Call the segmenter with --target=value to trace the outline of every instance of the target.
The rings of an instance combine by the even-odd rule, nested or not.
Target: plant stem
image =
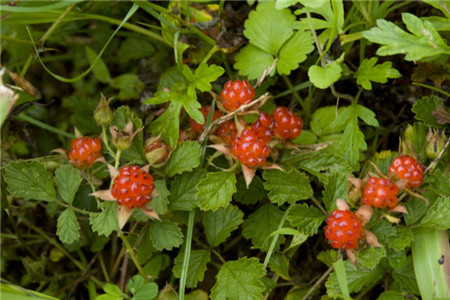
[[[284,75],[282,76],[289,89],[294,96],[300,104],[305,113],[307,118],[309,118],[311,112],[310,111],[311,108],[310,101],[304,101],[300,96],[296,90],[295,90],[293,85],[290,80],[286,75]]]
[[[108,150],[109,153],[114,159],[116,156],[113,150],[110,148],[108,135],[107,134],[106,126],[104,124],[102,127],[102,135],[103,141],[107,150]]]
[[[115,168],[118,169],[120,162],[121,150],[117,150],[115,157]]]
[[[52,25],[45,33],[41,38],[40,41],[41,46],[43,46],[45,42],[56,29],[67,15],[77,4],[76,2],[75,4],[68,6],[66,9],[58,18]]]
[[[16,117],[20,120],[28,122],[34,125],[43,129],[57,134],[68,138],[73,139],[75,138],[75,135],[69,133],[54,127],[48,125],[29,116],[24,113],[21,113]]]
[[[99,256],[99,260],[103,275],[104,275],[106,282],[110,282],[110,278],[106,268],[106,266],[101,252],[100,251],[98,258]]]
[[[179,296],[179,300],[184,300],[185,288],[186,281],[190,255],[191,250],[192,238],[193,229],[194,225],[195,213],[195,209],[194,209],[190,211],[189,215],[188,226],[186,236],[186,240],[184,256],[181,274],[180,283]]]
[[[118,234],[121,239],[125,245],[127,251],[135,265],[141,275],[147,280],[148,278],[148,276],[144,271],[135,254],[129,242],[125,236],[124,236],[122,231],[120,230],[118,230]]]
[[[264,268],[267,268],[269,262],[272,254],[274,250],[277,240],[279,236],[279,232],[283,226],[288,214],[288,209],[287,209],[284,214],[278,226],[277,231],[278,231],[274,236],[264,261]]]

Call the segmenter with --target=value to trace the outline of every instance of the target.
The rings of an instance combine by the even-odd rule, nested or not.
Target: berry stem
[[[115,154],[113,150],[110,148],[108,135],[107,134],[106,126],[102,126],[102,135],[103,141],[108,152],[113,158],[115,158]]]
[[[125,245],[126,248],[128,253],[133,261],[140,274],[147,280],[148,278],[148,276],[144,271],[136,256],[136,255],[129,242],[121,230],[118,230],[118,234],[121,239]]]
[[[283,226],[285,221],[287,217],[289,208],[285,211],[285,212],[278,226],[277,231],[277,232],[273,238],[270,246],[264,261],[264,268],[267,268],[269,262],[272,254],[274,250],[277,240],[279,236],[279,232]]]
[[[115,156],[115,168],[118,169],[120,163],[120,159],[121,153],[122,151],[118,149]]]

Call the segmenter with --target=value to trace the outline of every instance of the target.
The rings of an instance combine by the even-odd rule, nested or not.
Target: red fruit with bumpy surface
[[[189,121],[192,131],[197,134],[201,134],[204,130],[205,128],[205,124],[201,124],[197,123],[194,119],[190,118]],[[208,105],[201,108],[200,111],[203,115],[205,119],[205,123],[206,123],[206,120],[210,111],[211,106],[209,105]],[[211,123],[223,115],[220,111],[216,110],[215,109]]]
[[[243,81],[238,80],[234,81],[229,80],[225,84],[220,97],[225,108],[231,111],[235,111],[237,109],[242,105],[250,103],[253,99],[255,95],[255,91],[250,85],[247,80],[244,79]]]
[[[253,124],[251,128],[253,132],[259,136],[264,142],[268,142],[272,139],[274,134],[273,130],[274,124],[274,120],[272,116],[267,113],[263,112],[261,112],[259,116],[257,121]]]
[[[418,187],[422,184],[423,180],[423,168],[421,164],[417,160],[410,156],[406,155],[404,156],[400,156],[395,159],[389,168],[389,175],[395,173],[399,179],[403,179],[407,180],[407,185],[411,187]]]
[[[227,145],[231,145],[237,134],[237,129],[236,125],[234,121],[228,121],[221,124],[216,131],[216,133]]]
[[[69,152],[69,161],[76,165],[77,167],[82,168],[87,167],[93,164],[97,158],[101,157],[102,143],[99,138],[89,138],[91,137],[86,137],[75,138],[71,143],[71,148]]]
[[[255,167],[262,166],[270,152],[270,148],[266,144],[259,136],[249,129],[248,128],[243,130],[240,136],[235,138],[232,144],[232,151],[239,161],[244,164],[250,167]]]
[[[275,121],[274,133],[278,138],[290,140],[295,138],[301,134],[302,129],[303,125],[303,121],[301,117],[296,114],[285,107],[279,106],[273,111],[273,117]]]
[[[355,249],[358,245],[358,240],[362,238],[362,224],[358,218],[354,213],[350,211],[340,210],[334,210],[331,214],[326,221],[327,224],[324,229],[326,238],[328,239],[332,247],[338,249]]]
[[[368,181],[366,186],[364,189],[364,196],[362,200],[366,205],[375,207],[380,208],[392,208],[396,206],[398,202],[398,198],[395,196],[399,193],[399,188],[389,180],[383,178],[371,177]]]
[[[114,179],[114,183],[111,189],[111,193],[117,201],[119,205],[127,206],[129,208],[142,207],[152,200],[152,194],[155,188],[152,176],[138,166],[135,165],[131,166],[126,166],[121,168],[118,176]]]

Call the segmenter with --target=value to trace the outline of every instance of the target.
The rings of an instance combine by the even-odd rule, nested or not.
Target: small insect
[[[438,259],[438,263],[441,265],[444,264],[444,257],[445,259],[444,255],[440,255],[442,256]]]

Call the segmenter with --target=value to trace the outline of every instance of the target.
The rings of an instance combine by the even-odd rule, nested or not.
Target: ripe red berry
[[[247,80],[244,79],[243,81],[238,80],[234,81],[227,81],[221,93],[221,99],[223,104],[225,108],[231,111],[235,111],[237,109],[242,105],[250,103],[253,99],[255,95],[255,91],[250,85]]]
[[[421,164],[416,160],[412,157],[407,155],[400,156],[395,158],[393,162],[389,168],[389,175],[395,173],[399,179],[407,179],[407,185],[411,187],[418,187],[422,184],[423,180],[423,168]]]
[[[270,152],[270,148],[266,144],[263,139],[262,139],[250,129],[246,128],[242,132],[240,136],[235,138],[232,144],[232,151],[239,161],[250,167],[255,167],[262,166]]]
[[[296,115],[296,114],[285,107],[279,106],[273,111],[273,117],[275,121],[274,133],[278,138],[283,139],[293,139],[300,135],[303,125],[303,121],[301,117]]]
[[[398,202],[398,198],[395,196],[399,193],[399,188],[389,180],[383,178],[371,177],[368,181],[366,186],[364,189],[364,196],[362,200],[366,205],[375,207],[380,208],[392,208],[396,206]]]
[[[121,168],[118,176],[114,179],[114,183],[111,189],[111,193],[116,199],[119,205],[123,205],[129,208],[142,207],[151,201],[152,197],[151,195],[155,188],[152,175],[143,170],[141,170],[139,166],[133,165],[131,166],[126,166]]]
[[[204,130],[205,128],[205,124],[202,125],[202,124],[197,123],[194,119],[190,118],[189,121],[192,131],[197,134],[201,134]],[[206,124],[206,120],[210,111],[211,106],[210,105],[206,105],[200,109],[200,111],[203,115],[205,118],[205,122]],[[213,115],[212,122],[214,121],[223,115],[220,111],[216,110],[215,110]]]
[[[272,139],[274,134],[273,130],[274,126],[274,120],[272,116],[267,113],[263,112],[261,112],[259,116],[257,121],[253,124],[251,128],[253,132],[259,136],[264,142],[268,142]]]
[[[327,224],[324,229],[326,238],[328,239],[330,243],[333,248],[350,249],[355,249],[358,245],[358,240],[362,238],[362,224],[358,218],[354,213],[350,211],[340,210],[334,210],[331,214],[326,221]]]
[[[221,124],[220,125],[216,131],[216,133],[227,145],[231,145],[237,134],[237,129],[236,125],[234,121],[228,121]]]
[[[76,138],[71,142],[71,148],[69,152],[69,161],[76,165],[76,166],[80,168],[84,168],[89,166],[93,164],[95,160],[101,156],[102,144],[101,140],[98,138],[92,138],[85,136],[84,137]]]

